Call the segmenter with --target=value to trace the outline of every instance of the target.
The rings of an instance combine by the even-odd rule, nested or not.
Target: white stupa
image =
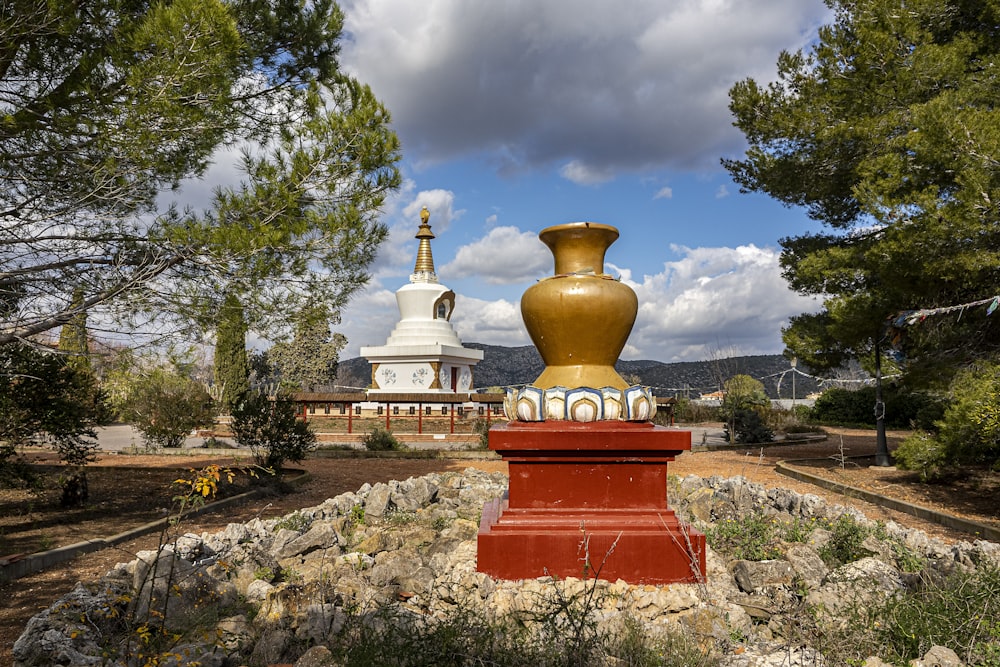
[[[418,393],[433,394],[464,393],[473,390],[473,368],[483,357],[483,351],[464,348],[450,322],[455,303],[455,293],[439,282],[435,272],[430,242],[434,237],[429,224],[429,212],[426,207],[421,210],[421,224],[416,235],[419,245],[414,271],[408,283],[396,291],[396,298],[401,317],[383,346],[362,347],[360,352],[372,365],[372,386],[368,394],[391,393]]]

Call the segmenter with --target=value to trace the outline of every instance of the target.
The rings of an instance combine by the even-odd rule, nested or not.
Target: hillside
[[[620,361],[615,368],[628,380],[653,387],[658,395],[688,395],[693,398],[720,388],[721,382],[737,374],[745,374],[761,380],[771,398],[792,398],[791,375],[788,360],[780,355],[758,355],[694,362],[665,363],[651,360]],[[484,359],[475,368],[475,383],[478,388],[511,386],[531,383],[545,367],[534,346],[507,347],[466,342],[466,347],[484,350]],[[343,386],[361,389],[370,386],[371,372],[369,363],[363,357],[341,361],[338,371],[338,383]],[[819,389],[817,381],[799,374],[796,379],[796,397],[801,398]],[[808,369],[800,366],[799,370],[808,373]]]

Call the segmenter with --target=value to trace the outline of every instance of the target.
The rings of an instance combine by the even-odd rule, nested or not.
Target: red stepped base
[[[603,579],[652,584],[700,581],[705,575],[705,536],[677,519],[667,502],[667,463],[691,446],[691,433],[644,423],[603,422],[587,423],[557,422],[513,422],[492,427],[489,436],[489,446],[509,463],[510,487],[507,498],[485,505],[478,538],[478,570],[501,579],[529,579],[547,575],[566,577],[598,576]]]

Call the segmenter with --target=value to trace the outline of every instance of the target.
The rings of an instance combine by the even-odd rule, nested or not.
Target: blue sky
[[[359,346],[383,344],[397,317],[393,292],[407,281],[414,263],[420,207],[430,208],[435,262],[439,279],[459,295],[452,322],[463,340],[505,345],[530,344],[518,313],[520,294],[535,281],[552,273],[552,258],[536,234],[549,225],[586,220],[618,226],[622,237],[608,250],[606,271],[621,275],[639,295],[640,314],[622,358],[688,362],[722,355],[781,353],[780,329],[791,315],[818,308],[815,302],[790,292],[778,272],[778,239],[820,229],[802,210],[787,209],[764,196],[740,194],[718,161],[741,155],[745,145],[728,112],[728,88],[743,77],[772,80],[779,51],[806,48],[830,13],[821,0],[522,0],[488,2],[471,0],[343,0],[347,28],[341,59],[344,68],[369,85],[389,109],[403,145],[405,186],[387,204],[384,219],[392,231],[374,266],[372,283],[344,310],[341,330],[350,340],[342,358],[357,356]]]

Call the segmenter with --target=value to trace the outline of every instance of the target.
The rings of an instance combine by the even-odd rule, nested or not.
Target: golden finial
[[[430,242],[431,239],[435,238],[428,223],[430,213],[425,205],[421,210],[420,214],[421,224],[415,237],[420,241],[415,266],[414,275],[432,279],[436,282],[435,272]]]

